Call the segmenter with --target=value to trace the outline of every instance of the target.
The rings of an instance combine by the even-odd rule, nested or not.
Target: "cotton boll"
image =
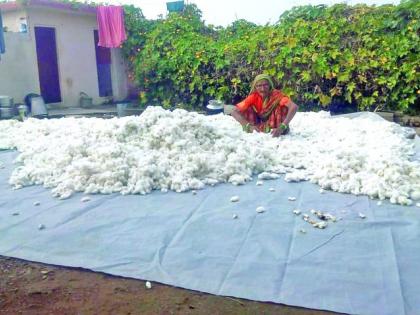
[[[258,213],[262,213],[265,212],[265,208],[262,206],[260,206],[256,208],[256,212]]]
[[[410,205],[412,204],[412,200],[411,200],[404,196],[399,196],[397,199],[397,203],[403,205]]]
[[[311,225],[315,228],[324,229],[328,226],[328,223],[324,221],[320,221],[322,222],[316,222]]]
[[[267,180],[278,179],[280,176],[278,174],[266,172],[263,172],[259,174],[258,177],[259,180]]]
[[[230,199],[231,202],[238,202],[240,200],[239,196],[232,196]]]
[[[396,204],[398,199],[396,197],[392,196],[390,199],[390,203],[395,204]]]
[[[420,200],[420,189],[418,190],[414,190],[411,192],[411,196],[410,196],[412,200]]]
[[[295,170],[295,171],[288,173],[285,176],[285,180],[288,182],[297,182],[308,179],[307,178],[307,176],[306,172],[299,170]]]
[[[89,196],[84,196],[86,197],[81,198],[81,202],[87,202],[91,200]]]
[[[238,185],[245,184],[246,182],[251,180],[251,177],[247,175],[243,175],[235,174],[231,176],[230,176],[228,180],[228,182],[233,183],[231,184]]]

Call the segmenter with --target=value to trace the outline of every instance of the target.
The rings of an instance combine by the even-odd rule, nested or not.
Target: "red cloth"
[[[124,12],[122,6],[98,6],[97,11],[97,15],[98,31],[99,39],[98,46],[113,48],[119,47],[127,38],[125,30],[124,21]]]
[[[272,90],[268,99],[264,105],[264,101],[260,94],[256,91],[252,93],[244,100],[236,105],[240,112],[244,115],[246,120],[257,127],[259,131],[265,131],[267,127],[271,128],[277,128],[284,120],[288,112],[288,108],[286,105],[291,99],[280,91],[275,89]]]

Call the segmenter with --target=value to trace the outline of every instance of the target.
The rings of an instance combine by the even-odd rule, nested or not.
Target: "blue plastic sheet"
[[[331,192],[319,193],[319,187],[308,182],[287,183],[283,180],[267,181],[261,186],[256,186],[254,182],[241,186],[222,184],[193,193],[155,192],[148,195],[93,195],[89,202],[81,202],[82,194],[77,194],[66,201],[52,198],[49,191],[39,185],[13,191],[7,182],[13,168],[12,162],[17,152],[0,152],[0,158],[5,167],[0,172],[0,255],[64,266],[80,267],[115,275],[154,281],[176,286],[215,294],[353,314],[386,315],[415,315],[420,313],[420,208],[393,205],[386,201],[381,205],[365,196],[356,196]],[[332,213],[343,219],[330,225],[324,230],[315,229],[292,212],[296,207],[307,213],[312,208]],[[255,211],[257,206],[265,206],[266,212],[259,214]],[[233,194],[241,197],[238,203],[229,202]],[[365,219],[359,218],[359,211],[366,215]],[[45,229],[38,230],[39,223],[45,225]],[[296,197],[296,201],[288,201],[289,196]]]

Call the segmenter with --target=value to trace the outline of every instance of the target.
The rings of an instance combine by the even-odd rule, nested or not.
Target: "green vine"
[[[129,63],[130,75],[140,89],[139,97],[142,104],[160,104],[168,108],[178,106],[200,109],[209,99],[216,98],[231,104],[247,95],[252,78],[259,73],[268,73],[276,79],[280,87],[298,103],[308,109],[325,108],[336,102],[354,106],[360,110],[398,110],[408,112],[420,112],[419,97],[420,90],[419,67],[419,51],[420,3],[415,0],[407,0],[396,6],[392,5],[374,6],[361,5],[351,6],[340,4],[329,7],[323,5],[296,7],[282,14],[277,24],[261,26],[242,20],[236,21],[227,28],[207,26],[201,18],[201,13],[195,5],[187,5],[185,12],[168,14],[167,19],[147,20],[133,7],[126,7],[126,23],[130,38],[122,47]]]

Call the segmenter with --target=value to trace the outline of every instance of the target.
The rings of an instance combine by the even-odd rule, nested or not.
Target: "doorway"
[[[56,103],[62,101],[59,79],[59,74],[57,58],[56,35],[55,28],[51,27],[44,27],[36,26],[34,29],[35,33],[36,49],[38,66],[40,87],[41,94],[44,99],[45,103]]]
[[[111,52],[109,48],[103,47],[98,46],[99,38],[97,30],[94,30],[94,41],[96,56],[97,72],[99,91],[99,96],[102,97],[113,96],[112,88],[111,67]]]

